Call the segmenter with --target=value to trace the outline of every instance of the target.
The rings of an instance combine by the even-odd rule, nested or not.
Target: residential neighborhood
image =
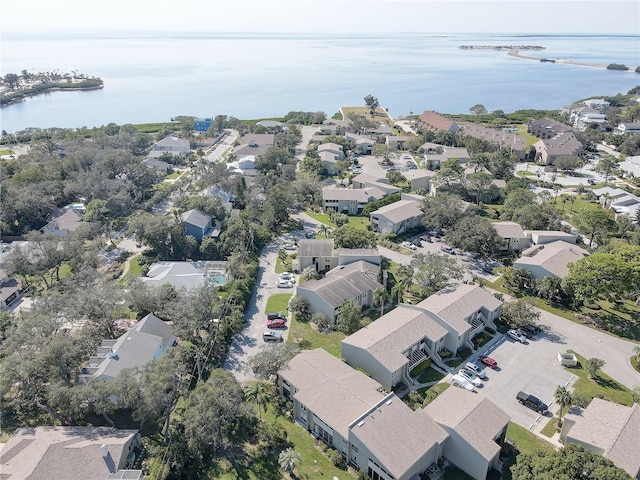
[[[638,90],[616,99],[595,96],[552,110],[503,113],[473,106],[469,114],[449,115],[425,107],[423,113],[395,119],[369,94],[363,106],[345,106],[331,119],[323,112],[291,112],[282,117],[252,121],[226,116],[178,116],[150,133],[128,125],[85,136],[61,132],[47,144],[37,135],[21,139],[20,163],[4,157],[2,239],[0,251],[0,354],[3,418],[0,442],[0,476],[9,480],[36,478],[365,478],[391,480],[512,478],[540,460],[575,454],[620,478],[640,478],[640,306],[640,174],[637,169],[640,147],[636,140]],[[35,172],[48,162],[66,171],[64,178]]]

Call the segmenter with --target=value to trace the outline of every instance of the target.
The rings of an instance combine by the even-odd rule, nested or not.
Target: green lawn
[[[173,179],[177,179],[181,174],[182,172],[177,171],[173,171],[172,173],[165,176],[165,180]]]
[[[12,155],[14,152],[12,150],[6,149],[0,149],[0,155]]]
[[[341,346],[341,342],[345,335],[339,332],[322,333],[312,328],[309,323],[297,321],[294,317],[291,321],[289,326],[288,343],[305,350],[318,348],[322,348],[339,359],[340,358]]]
[[[293,257],[289,254],[287,257],[284,264],[278,257],[276,260],[275,273],[279,273],[290,272],[292,271],[292,261]]]
[[[310,210],[305,210],[307,214],[316,220],[329,226],[333,228],[337,228],[337,226],[334,222],[330,220],[328,214],[320,213],[316,213]],[[353,225],[365,229],[369,226],[370,223],[369,218],[360,216],[349,216],[349,225]]]
[[[440,372],[431,367],[428,367],[418,378],[418,383],[426,383],[441,380],[445,376]]]
[[[447,388],[451,387],[451,384],[447,382],[441,382],[432,386],[419,389],[416,391],[419,393],[424,397],[427,391],[431,391],[440,394],[446,390]]]
[[[610,377],[601,371],[599,371],[596,380],[590,379],[587,371],[583,367],[585,363],[585,358],[574,352],[578,360],[578,367],[566,368],[565,369],[578,377],[574,385],[574,393],[580,394],[591,398],[596,397],[612,401],[619,404],[630,406],[632,405],[632,392],[626,387]]]
[[[557,432],[557,416],[559,409],[553,412],[552,418],[548,420],[546,424],[541,431],[542,434],[550,438]],[[568,408],[565,408],[564,414]]]
[[[127,273],[123,279],[126,283],[127,280],[132,280],[142,275],[142,269],[139,263],[139,256],[135,256],[129,259],[129,269]]]
[[[527,138],[527,142],[526,147],[528,148],[539,140],[538,138],[528,133],[527,132],[527,125],[518,125],[518,130],[517,134],[520,135],[524,136]]]
[[[350,113],[355,113],[366,116],[365,117],[370,120],[373,120],[369,108],[365,106],[359,107],[354,107],[351,106],[347,107],[340,107],[345,117],[348,117]],[[388,125],[393,126],[394,122],[388,115],[382,107],[377,107],[375,115],[375,121],[387,123]]]
[[[288,304],[292,294],[272,294],[267,300],[265,309],[265,313],[272,312],[279,312],[286,313]]]
[[[175,131],[179,129],[179,125],[168,123],[146,123],[142,124],[135,124],[136,129],[141,133],[155,133],[165,128]]]
[[[521,453],[529,453],[537,450],[550,451],[554,450],[555,448],[551,443],[547,442],[524,428],[510,421],[507,428],[507,438],[517,449]]]

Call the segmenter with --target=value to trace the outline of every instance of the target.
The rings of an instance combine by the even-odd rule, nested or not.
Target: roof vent
[[[109,450],[107,445],[106,444],[102,444],[101,447],[101,453],[102,457],[106,459],[107,458],[109,457]]]
[[[358,427],[362,427],[363,426],[365,422],[364,421],[360,421],[357,425]]]
[[[386,405],[390,405],[392,403],[392,399],[390,399],[386,402],[385,403]]]

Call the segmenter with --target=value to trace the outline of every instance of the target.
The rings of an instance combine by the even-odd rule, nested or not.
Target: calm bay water
[[[543,63],[510,57],[503,51],[467,51],[457,48],[461,44],[496,45],[543,45],[547,50],[522,53],[538,57],[570,59],[588,62],[640,65],[640,36],[486,35],[434,35],[410,33],[374,36],[360,35],[250,34],[83,35],[60,37],[3,37],[1,74],[23,71],[76,71],[104,78],[105,89],[83,92],[58,92],[28,99],[0,110],[0,128],[12,132],[28,127],[92,127],[114,122],[119,124],[165,121],[176,115],[210,116],[223,113],[245,119],[281,116],[292,110],[325,111],[330,117],[343,105],[362,105],[364,95],[373,94],[395,116],[431,109],[449,113],[467,113],[472,105],[482,103],[490,110],[500,109],[509,112],[525,108],[553,109],[588,96],[625,93],[640,82],[640,74],[577,66]]]

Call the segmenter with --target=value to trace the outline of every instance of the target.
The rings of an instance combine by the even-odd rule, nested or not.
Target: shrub
[[[453,357],[453,353],[446,349],[443,349],[439,351],[438,354],[443,360],[449,358]]]
[[[411,369],[410,375],[413,376],[417,376],[419,375],[425,370],[431,366],[431,360],[427,359],[412,370]]]
[[[327,450],[326,454],[328,458],[332,463],[336,467],[342,469],[346,469],[346,463],[345,459],[342,454],[332,448]]]

